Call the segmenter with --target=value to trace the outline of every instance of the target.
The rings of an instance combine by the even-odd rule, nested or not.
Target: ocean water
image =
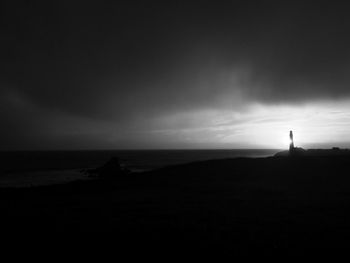
[[[205,160],[244,157],[264,157],[271,156],[280,150],[277,149],[235,149],[231,150],[117,150],[95,151],[26,151],[0,152],[0,187],[9,186],[26,186],[46,184],[61,183],[78,179],[86,179],[81,170],[98,167],[106,162],[113,157],[118,157],[123,166],[135,172],[150,170],[160,168],[166,166]]]

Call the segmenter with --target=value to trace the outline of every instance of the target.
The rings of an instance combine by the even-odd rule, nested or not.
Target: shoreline
[[[348,247],[350,243],[350,178],[346,172],[350,162],[350,155],[328,157],[322,156],[293,157],[241,158],[205,161],[165,167],[157,170],[112,178],[70,182],[65,184],[24,188],[0,188],[1,223],[7,226],[6,232],[19,235],[34,234],[64,234],[69,236],[73,233],[87,233],[114,234],[114,244],[124,245],[131,241],[133,249],[183,245],[198,248],[216,246],[242,248],[260,247],[267,248]]]

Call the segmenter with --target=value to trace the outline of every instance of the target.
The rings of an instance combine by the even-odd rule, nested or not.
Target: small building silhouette
[[[290,156],[304,156],[306,154],[306,150],[302,149],[304,148],[299,147],[295,147],[294,143],[293,132],[294,131],[290,131],[289,136],[290,138],[289,153]]]

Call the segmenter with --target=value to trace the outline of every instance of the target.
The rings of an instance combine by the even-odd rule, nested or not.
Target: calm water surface
[[[241,150],[236,149],[232,150],[117,150],[95,151],[34,151],[0,152],[0,186],[25,186],[57,183],[80,179],[84,179],[84,175],[80,171],[81,169],[92,168],[102,165],[112,157],[117,157],[121,160],[122,165],[133,171],[142,171],[160,168],[165,166],[205,160],[244,157],[264,157],[271,156],[280,150],[274,149],[257,149]]]

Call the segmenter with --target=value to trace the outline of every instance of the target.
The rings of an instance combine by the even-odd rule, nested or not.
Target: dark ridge
[[[81,233],[96,233],[113,236],[113,244],[126,249],[150,249],[156,247],[160,249],[189,246],[194,249],[217,247],[231,249],[260,247],[268,249],[280,248],[333,247],[346,247],[350,245],[350,179],[348,173],[350,158],[348,154],[327,156],[309,155],[298,158],[280,157],[258,158],[241,158],[206,161],[168,167],[149,172],[122,174],[101,179],[73,182],[62,185],[45,186],[22,189],[0,189],[1,224],[6,226],[3,235],[9,234],[24,235],[30,234],[55,236],[59,234],[74,235]]]

